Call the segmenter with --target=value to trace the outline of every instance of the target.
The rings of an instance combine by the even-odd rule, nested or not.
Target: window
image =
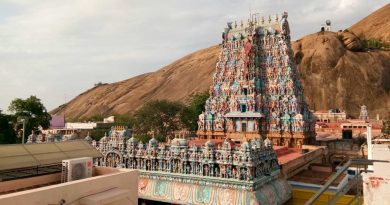
[[[246,112],[246,105],[245,104],[241,104],[240,107],[241,112]]]
[[[352,130],[343,130],[342,133],[342,139],[352,139]]]
[[[247,124],[246,123],[242,123],[242,132],[246,132]]]
[[[248,94],[248,89],[247,88],[243,88],[243,94],[246,95]]]

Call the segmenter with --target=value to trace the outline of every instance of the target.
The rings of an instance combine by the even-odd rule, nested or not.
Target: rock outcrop
[[[341,108],[346,109],[347,113],[355,117],[359,116],[360,105],[367,105],[369,112],[373,118],[376,114],[387,115],[390,107],[390,51],[375,50],[360,52],[354,52],[348,49],[344,46],[343,42],[338,39],[338,34],[332,32],[318,33],[309,35],[297,41],[293,44],[293,48],[300,72],[306,100],[309,104],[311,109],[318,110],[327,110],[331,108]]]
[[[337,35],[343,43],[345,47],[349,50],[354,51],[359,51],[363,50],[364,47],[362,43],[358,37],[353,33],[347,30],[344,31]]]

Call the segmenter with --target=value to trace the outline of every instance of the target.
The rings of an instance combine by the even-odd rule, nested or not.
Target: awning
[[[38,166],[42,166],[51,164],[60,163],[64,160],[67,159],[83,157],[87,157],[98,158],[103,155],[86,141],[82,140],[75,140],[73,141],[69,141],[52,143],[20,144],[4,145],[0,145],[0,171],[14,169]]]

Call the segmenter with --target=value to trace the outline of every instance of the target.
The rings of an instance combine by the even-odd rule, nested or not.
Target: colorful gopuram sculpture
[[[238,147],[232,140],[225,139],[223,143],[218,146],[211,141],[207,141],[204,146],[189,146],[187,139],[176,138],[167,144],[158,143],[154,137],[146,144],[139,142],[134,137],[128,138],[127,132],[111,133],[97,141],[92,141],[92,145],[96,147],[104,156],[101,160],[94,163],[105,166],[135,169],[140,170],[139,189],[139,198],[181,204],[284,204],[291,196],[291,189],[286,180],[279,178],[280,168],[270,140],[255,139],[244,142]]]
[[[244,26],[242,20],[240,25],[229,23],[223,33],[222,48],[213,78],[213,83],[209,91],[210,96],[205,105],[205,110],[199,117],[197,134],[201,138],[223,138],[227,137],[235,141],[242,141],[246,138],[252,139],[260,134],[265,138],[271,139],[274,145],[282,145],[292,147],[299,147],[303,144],[311,143],[315,136],[314,127],[314,121],[305,102],[297,68],[295,64],[291,47],[289,26],[286,11],[280,19],[277,15],[273,23],[270,17],[266,24],[263,17],[261,22],[254,18]]]

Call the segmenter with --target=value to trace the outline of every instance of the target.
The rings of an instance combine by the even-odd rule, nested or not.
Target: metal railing
[[[347,162],[337,171],[335,175],[333,175],[315,194],[304,204],[306,205],[310,205],[314,203],[331,185],[333,183],[352,165],[364,165],[365,167],[364,173],[365,172],[367,172],[367,166],[369,165],[373,165],[373,162],[386,162],[388,163],[389,161],[382,160],[378,160],[356,159],[352,159]],[[334,194],[330,200],[329,199],[328,205],[331,205],[336,204],[339,198],[349,191],[352,186],[358,184],[356,183],[361,182],[361,173],[357,173],[357,175],[346,184]],[[352,203],[351,204],[356,200],[352,200],[348,203]],[[358,202],[361,201],[360,198]]]

